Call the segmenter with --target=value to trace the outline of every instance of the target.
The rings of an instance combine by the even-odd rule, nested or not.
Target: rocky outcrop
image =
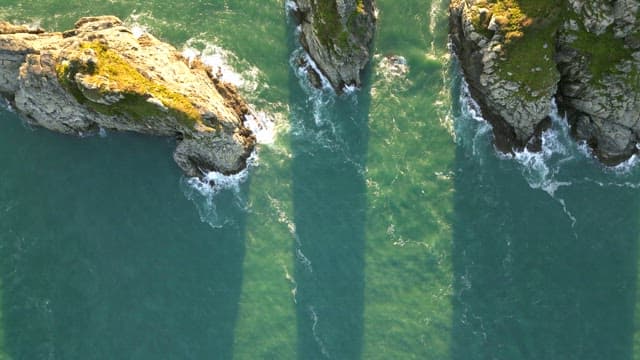
[[[369,50],[374,36],[376,19],[376,12],[374,0],[294,0],[290,8],[300,26],[300,43],[318,67],[307,66],[311,83],[320,86],[319,75],[314,71],[320,71],[328,80],[334,89],[338,92],[342,92],[346,86],[361,86],[360,74],[367,64],[370,58]]]
[[[555,83],[551,81],[551,86],[532,86],[524,81],[520,81],[516,75],[518,70],[504,69],[503,63],[507,60],[505,56],[506,34],[498,30],[499,23],[488,9],[476,6],[474,0],[453,0],[450,8],[451,38],[470,90],[471,94],[481,107],[484,116],[494,127],[496,147],[505,152],[522,149],[529,144],[536,148],[535,135],[543,126],[551,110],[550,100],[556,90]],[[525,70],[534,73],[544,73],[551,76],[555,79],[560,78],[548,55],[539,66]],[[492,29],[483,33],[476,29],[479,23]],[[551,48],[550,42],[546,47]]]
[[[637,147],[640,135],[640,23],[637,19],[639,2],[635,0],[601,1],[582,1],[570,0],[571,8],[579,14],[582,21],[565,20],[558,31],[557,56],[558,67],[562,77],[558,94],[559,104],[567,110],[574,134],[578,139],[585,140],[594,150],[596,155],[606,164],[615,164],[625,160],[638,151]]]
[[[250,110],[232,86],[222,83],[197,59],[186,59],[173,47],[148,34],[137,37],[114,16],[81,18],[72,30],[61,33],[48,33],[0,22],[0,93],[12,101],[16,110],[29,123],[62,133],[80,135],[106,129],[176,137],[178,145],[174,155],[175,161],[188,176],[201,176],[204,172],[213,170],[225,173],[234,173],[243,169],[255,143],[255,138],[242,122]]]
[[[478,101],[485,117],[494,125],[496,144],[500,150],[509,151],[527,146],[536,147],[536,134],[544,128],[552,99],[556,98],[560,107],[566,110],[576,139],[586,141],[605,164],[619,163],[638,151],[636,146],[640,137],[640,51],[640,33],[638,29],[638,0],[570,0],[555,2],[526,2],[514,0],[452,0],[450,8],[451,38],[473,97]]]

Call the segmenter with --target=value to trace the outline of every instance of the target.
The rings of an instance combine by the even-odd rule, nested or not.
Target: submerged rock
[[[300,27],[300,42],[316,65],[318,70],[327,78],[333,88],[338,92],[342,92],[346,86],[361,86],[360,74],[369,61],[370,57],[369,49],[375,32],[376,12],[374,0],[296,0],[291,9]],[[310,80],[313,85],[319,87],[321,83],[314,67],[307,66],[307,70],[310,74]]]
[[[539,132],[544,129],[552,98],[556,98],[561,109],[566,110],[575,138],[588,142],[600,160],[607,164],[616,164],[636,153],[640,134],[640,50],[638,12],[640,2],[636,0],[568,0],[544,3],[509,0],[488,1],[484,0],[452,0],[450,7],[451,38],[473,97],[480,104],[484,117],[493,124],[497,148],[503,151],[510,151],[535,144]]]
[[[188,176],[200,176],[211,170],[232,174],[243,169],[255,145],[255,136],[244,125],[245,115],[249,114],[249,108],[232,85],[221,83],[198,59],[187,60],[173,47],[148,34],[137,37],[115,16],[81,18],[70,31],[48,33],[0,22],[0,93],[12,101],[18,113],[29,123],[62,133],[81,135],[103,129],[129,131],[162,136],[174,136],[179,140],[174,156],[175,161]]]

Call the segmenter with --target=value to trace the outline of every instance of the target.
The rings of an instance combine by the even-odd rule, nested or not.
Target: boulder
[[[291,7],[294,16],[300,27],[300,42],[305,50],[317,66],[318,70],[326,77],[333,88],[339,93],[343,91],[346,86],[361,86],[361,79],[360,74],[370,60],[370,47],[374,36],[376,20],[376,12],[374,0],[295,0],[295,5]],[[312,84],[318,86],[322,83],[317,80],[317,75],[311,75]],[[306,66],[307,71],[315,72],[317,68]]]
[[[146,134],[176,137],[178,144],[174,159],[187,176],[202,176],[205,172],[213,170],[228,174],[242,171],[255,145],[255,137],[244,124],[249,108],[232,85],[221,83],[198,59],[186,60],[174,47],[146,33],[137,38],[118,18],[110,16],[80,18],[73,30],[51,33],[0,23],[0,93],[12,101],[18,113],[29,123],[62,133],[80,135],[97,131],[101,128],[118,131],[132,131]]]

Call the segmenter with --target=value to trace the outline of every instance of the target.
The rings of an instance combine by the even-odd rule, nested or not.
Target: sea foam
[[[236,174],[226,175],[216,171],[207,171],[201,179],[196,177],[185,179],[183,189],[185,196],[195,202],[203,222],[209,223],[212,227],[221,227],[228,223],[229,219],[223,217],[219,212],[215,204],[216,197],[221,193],[228,193],[232,196],[237,207],[248,210],[249,206],[241,191],[241,186],[249,177],[251,170],[259,165],[259,155],[257,149],[249,157],[245,168]],[[257,95],[267,86],[263,80],[264,76],[257,67],[239,58],[232,52],[225,49],[214,42],[197,38],[187,40],[181,54],[189,61],[193,61],[197,57],[215,73],[221,73],[221,80],[232,84],[237,87],[250,103],[261,102]],[[278,115],[259,110],[252,104],[249,104],[250,113],[244,117],[244,125],[255,134],[258,146],[271,145],[275,143],[279,129],[276,120]]]
[[[471,98],[467,83],[462,81],[460,103],[462,115],[461,124],[457,125],[458,137],[463,143],[465,138],[471,136],[471,148],[473,156],[483,163],[483,157],[488,154],[493,154],[503,161],[515,161],[520,169],[521,174],[528,184],[530,188],[542,190],[559,203],[563,211],[571,222],[573,228],[576,223],[576,219],[569,209],[565,200],[556,194],[561,187],[567,187],[573,185],[572,181],[562,179],[561,173],[564,164],[575,160],[578,152],[576,143],[570,138],[568,124],[565,117],[560,116],[555,101],[552,100],[552,110],[549,115],[552,121],[552,126],[541,134],[542,146],[540,152],[533,152],[526,149],[509,154],[505,154],[494,148],[493,151],[487,151],[487,143],[491,143],[492,127],[482,116],[479,105]],[[472,125],[467,124],[469,119],[473,119]]]

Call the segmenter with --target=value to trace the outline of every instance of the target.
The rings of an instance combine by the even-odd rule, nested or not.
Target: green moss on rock
[[[98,112],[109,115],[127,115],[135,120],[152,117],[165,116],[167,111],[179,120],[182,124],[191,128],[198,126],[206,129],[201,114],[186,96],[171,90],[165,86],[154,82],[146,78],[122,57],[102,43],[96,41],[80,44],[78,57],[60,62],[56,67],[56,73],[61,84],[76,97],[78,101]],[[96,97],[106,96],[110,94],[117,94],[121,99],[112,105],[107,105],[97,102],[81,90],[76,82],[76,74],[84,75],[83,82],[91,85]],[[83,54],[96,61],[85,61],[81,58]],[[148,101],[153,98],[160,102],[162,105]]]
[[[314,28],[321,43],[325,46],[329,46],[332,44],[336,44],[342,48],[348,46],[348,33],[341,22],[340,15],[338,11],[336,1],[332,0],[322,0],[312,2],[314,14]]]
[[[314,17],[314,21],[313,25],[317,36],[322,45],[330,49],[335,47],[344,52],[350,51],[353,46],[349,36],[362,37],[366,36],[367,28],[366,24],[359,19],[367,16],[364,0],[357,0],[355,10],[344,20],[340,17],[336,0],[318,0],[312,2]]]
[[[620,72],[615,68],[621,61],[631,58],[631,50],[626,48],[623,40],[615,38],[611,29],[599,36],[586,30],[566,1],[536,0],[479,0],[471,9],[471,20],[476,31],[490,39],[495,33],[488,28],[492,17],[499,27],[498,33],[504,37],[501,57],[497,63],[497,69],[502,78],[516,82],[522,85],[516,96],[532,97],[538,92],[553,86],[559,79],[554,60],[556,48],[556,36],[563,22],[573,18],[580,26],[580,30],[573,32],[576,39],[571,46],[583,53],[589,61],[589,68],[596,82],[606,74]]]
[[[623,39],[615,37],[611,28],[599,36],[582,29],[573,33],[577,39],[570,44],[587,57],[589,61],[589,69],[595,82],[599,82],[605,74],[612,73],[612,74],[619,73],[616,66],[626,59],[630,59],[632,54],[632,50],[626,47]]]

